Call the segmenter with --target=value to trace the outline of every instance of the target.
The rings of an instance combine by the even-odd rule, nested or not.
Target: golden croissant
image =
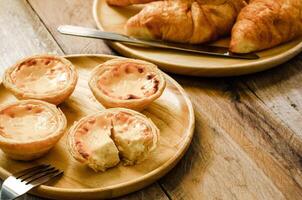
[[[125,26],[127,34],[136,37],[148,39],[158,39],[175,42],[196,44],[215,40],[219,37],[229,34],[236,19],[236,18],[240,11],[247,3],[243,0],[166,0],[164,1],[157,1],[149,3],[143,8],[141,12],[129,19]],[[122,2],[126,4],[133,2],[128,0]],[[147,2],[143,0],[136,0],[136,2]]]
[[[238,53],[246,53],[266,49],[288,41],[302,35],[302,0],[252,0],[249,5],[242,9],[241,13],[239,15],[236,23],[233,28],[230,46],[230,51]]]

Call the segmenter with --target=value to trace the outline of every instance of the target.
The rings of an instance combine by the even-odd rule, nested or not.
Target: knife
[[[225,47],[212,46],[206,45],[193,45],[187,44],[171,43],[159,41],[144,40],[135,38],[120,34],[110,32],[106,32],[95,29],[77,26],[67,25],[62,25],[58,27],[58,31],[63,34],[70,35],[85,37],[96,38],[106,40],[134,45],[139,46],[150,47],[154,47],[164,49],[176,50],[202,54],[214,56],[219,56],[231,58],[248,59],[258,59],[259,57],[258,55],[253,53],[243,54],[236,54],[231,52]]]

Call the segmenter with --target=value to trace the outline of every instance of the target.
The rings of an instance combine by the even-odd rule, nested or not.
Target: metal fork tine
[[[37,169],[39,170],[36,170],[24,175],[25,176],[21,176],[19,179],[22,181],[26,181],[27,179],[37,175],[46,171],[54,169],[54,166],[53,168],[50,164],[48,167]]]
[[[56,169],[55,168],[55,167],[50,166],[50,167],[36,171],[35,173],[32,173],[25,177],[25,176],[23,177],[21,181],[23,182],[27,182],[31,180],[36,178],[37,177],[38,177],[42,174],[46,172],[48,172]]]
[[[53,178],[54,178],[63,174],[63,171],[60,170],[55,168],[50,165],[46,165],[44,164],[34,167],[30,168],[14,174],[5,179],[2,185],[0,192],[0,199],[14,199],[21,196],[22,195],[29,191],[33,188],[45,183]]]
[[[54,168],[53,169],[46,171],[35,176],[30,178],[30,179],[26,181],[25,180],[26,184],[28,184],[36,180],[45,176],[53,173],[57,173],[59,170]]]
[[[21,171],[13,174],[13,175],[15,178],[19,178],[27,174],[28,173],[29,173],[36,170],[37,170],[41,168],[48,167],[51,165],[42,164],[28,169],[26,169]]]
[[[63,171],[56,169],[55,171],[50,173],[51,172],[44,174],[45,175],[39,177],[35,179],[30,181],[31,182],[25,183],[27,184],[36,185],[40,185],[48,181],[53,178],[63,174]]]

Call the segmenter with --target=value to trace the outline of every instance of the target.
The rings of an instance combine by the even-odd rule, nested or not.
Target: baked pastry
[[[148,3],[154,1],[158,1],[156,0],[107,0],[107,2],[109,5],[118,6],[127,6],[133,4],[139,4]]]
[[[40,157],[51,149],[63,135],[67,124],[65,116],[60,109],[58,109],[55,105],[45,102],[37,100],[22,100],[17,102],[11,103],[1,106],[0,111],[0,147],[4,153],[13,159],[20,160],[31,160]]]
[[[243,9],[239,15],[236,23],[233,28],[230,46],[230,51],[237,53],[247,53],[261,50],[273,47],[277,45],[288,41],[302,35],[302,0],[252,0],[250,4]]]
[[[86,164],[90,167],[96,171],[104,171],[108,168],[113,167],[119,163],[119,152],[112,139],[110,138],[112,130],[112,122],[111,115],[107,112],[103,112],[83,118],[77,122],[70,128],[68,136],[68,144],[69,150],[72,156],[78,161]]]
[[[159,130],[156,126],[152,121],[142,114],[131,110],[125,109],[116,109],[111,111],[115,112],[114,113],[114,117],[112,119],[112,123],[113,127],[112,132],[112,137],[117,147],[124,162],[124,164],[129,165],[140,163],[146,159],[150,153],[156,148],[159,136]]]
[[[138,38],[162,40],[174,42],[195,44],[207,42],[215,40],[221,36],[228,35],[231,31],[233,25],[239,12],[247,3],[243,0],[167,0],[165,1],[158,1],[147,4],[141,11],[141,12],[129,19],[125,26],[127,35],[133,36]]]
[[[6,70],[3,80],[4,86],[9,90],[19,99],[34,99],[43,100],[58,105],[71,95],[75,88],[77,82],[78,76],[76,70],[70,61],[64,58],[59,56],[49,55],[37,55],[28,57],[18,62],[14,65]]]
[[[117,107],[123,107],[138,110],[142,110],[161,95],[163,93],[165,86],[165,79],[163,73],[154,64],[140,60],[119,58],[110,60],[96,67],[93,71],[89,83],[89,85],[94,95],[98,101],[108,108]]]
[[[108,109],[84,118],[74,124],[69,131],[68,138],[68,145],[71,155],[78,161],[87,165],[96,171],[104,171],[109,168],[117,165],[120,161],[119,156],[120,155],[126,164],[132,164],[140,162],[145,159],[150,152],[156,147],[158,138],[159,131],[150,119],[139,113],[132,110],[120,108],[114,108],[112,109]]]

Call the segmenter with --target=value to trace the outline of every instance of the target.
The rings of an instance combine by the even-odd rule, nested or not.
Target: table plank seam
[[[158,183],[158,184],[161,189],[165,194],[169,200],[173,200],[172,196],[170,195],[168,191],[163,187],[165,186],[161,184],[160,180],[156,182]]]
[[[33,12],[34,14],[35,12],[35,14],[39,20],[42,26],[45,27],[46,31],[48,32],[51,37],[55,42],[58,46],[60,50],[61,50],[64,55],[66,55],[65,51],[64,50],[61,46],[60,44],[54,36],[50,30],[46,25],[42,19],[36,11],[29,1],[30,0],[26,0],[26,2]]]

